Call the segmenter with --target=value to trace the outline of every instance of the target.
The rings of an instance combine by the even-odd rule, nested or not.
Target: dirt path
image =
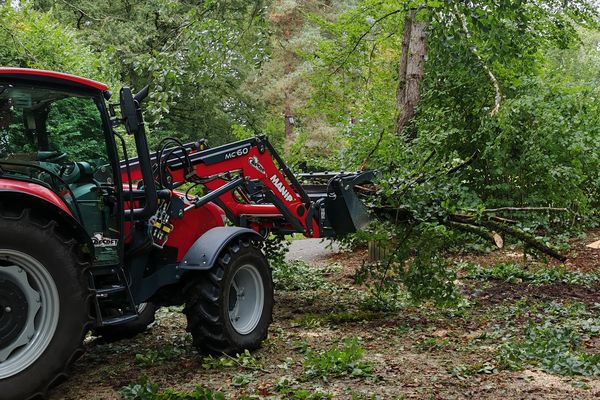
[[[300,260],[309,264],[314,263],[325,262],[333,255],[339,251],[339,246],[335,243],[331,244],[327,241],[320,239],[302,239],[300,240],[293,240],[290,245],[288,253],[286,255],[286,260]]]

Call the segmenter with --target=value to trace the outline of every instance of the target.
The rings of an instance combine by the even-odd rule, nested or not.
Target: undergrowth
[[[569,271],[564,265],[557,267],[547,267],[531,271],[524,269],[521,265],[514,263],[499,263],[491,267],[485,267],[471,263],[462,263],[457,266],[466,273],[466,277],[470,279],[489,280],[500,280],[510,283],[527,282],[535,284],[546,284],[557,283],[574,284],[584,286],[590,286],[600,281],[600,269],[594,272],[589,273],[585,273],[577,271]]]
[[[587,376],[600,374],[600,354],[587,353],[581,349],[582,335],[574,327],[555,325],[548,323],[541,325],[530,323],[525,329],[522,339],[513,340],[503,344],[499,347],[497,357],[500,366],[510,369],[521,369],[527,366],[537,367],[549,373],[564,375],[583,375]]]
[[[587,351],[583,345],[587,339],[600,337],[600,318],[598,313],[600,306],[596,305],[589,310],[584,303],[570,302],[564,303],[552,302],[537,306],[530,307],[530,312],[533,317],[527,324],[522,333],[516,332],[507,340],[498,347],[496,359],[500,367],[517,370],[530,366],[539,368],[549,373],[561,375],[582,375],[587,376],[600,374],[600,353]]]
[[[221,392],[216,392],[208,388],[201,386],[197,386],[193,391],[189,392],[172,389],[167,389],[161,392],[159,385],[151,382],[146,376],[142,375],[134,382],[122,388],[120,393],[124,400],[225,400],[225,395]]]
[[[315,378],[320,378],[326,381],[328,377],[348,376],[364,378],[373,376],[373,365],[369,362],[363,361],[364,348],[360,346],[358,338],[353,337],[343,339],[341,349],[337,344],[324,351],[318,351],[308,348],[305,352],[305,360],[303,364],[305,377],[310,379]]]
[[[324,276],[334,271],[336,267],[320,267],[310,266],[303,261],[299,260],[294,260],[278,264],[273,266],[273,281],[276,289],[291,291],[316,290],[321,289],[331,289],[332,285],[324,279]]]
[[[264,370],[259,360],[255,357],[246,349],[244,353],[238,354],[235,357],[227,355],[223,355],[219,357],[215,357],[211,355],[204,357],[202,361],[202,367],[205,369],[214,369],[238,367],[250,370]]]
[[[172,345],[168,345],[163,347],[158,350],[149,350],[144,353],[140,353],[136,354],[135,358],[136,364],[137,364],[143,367],[147,367],[167,361],[172,360],[180,356],[183,352],[183,350]]]

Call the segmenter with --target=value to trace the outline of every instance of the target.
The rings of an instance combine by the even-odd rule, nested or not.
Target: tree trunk
[[[420,94],[419,87],[423,78],[425,61],[427,50],[427,35],[428,21],[417,21],[417,10],[410,10],[405,19],[405,24],[402,45],[402,53],[399,71],[399,79],[396,103],[397,109],[396,134],[401,135],[413,116],[420,100]],[[409,136],[414,139],[414,133]]]

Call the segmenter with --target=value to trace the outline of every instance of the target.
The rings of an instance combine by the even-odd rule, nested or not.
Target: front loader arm
[[[330,236],[336,233],[329,222],[327,215],[327,207],[330,214],[334,210],[327,204],[339,197],[334,193],[328,193],[330,187],[320,196],[310,196],[289,169],[265,137],[260,136],[213,148],[197,151],[192,144],[170,152],[168,159],[160,160],[158,152],[150,156],[159,173],[167,174],[169,182],[201,182],[209,192],[203,196],[195,198],[185,209],[200,207],[209,202],[213,202],[222,207],[234,225],[250,227],[259,232],[302,233],[308,237],[317,237]],[[122,163],[122,177],[125,182],[130,174],[133,181],[142,179],[136,160],[130,160],[130,171],[127,173],[127,165]]]

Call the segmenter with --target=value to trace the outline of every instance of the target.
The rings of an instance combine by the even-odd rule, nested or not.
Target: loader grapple
[[[303,185],[311,200],[321,205],[322,237],[352,233],[364,227],[370,220],[366,207],[358,197],[355,189],[357,185],[373,181],[376,174],[372,171],[351,173],[343,172],[331,172],[299,174],[301,181],[310,182]]]

